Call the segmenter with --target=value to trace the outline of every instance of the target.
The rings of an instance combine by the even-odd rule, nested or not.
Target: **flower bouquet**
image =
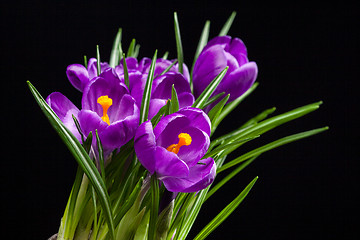
[[[69,81],[83,95],[80,109],[61,93],[53,92],[45,100],[29,81],[29,87],[36,101],[78,163],[78,168],[73,186],[61,221],[59,230],[54,239],[167,239],[185,239],[189,232],[203,204],[225,184],[263,153],[280,146],[325,131],[326,127],[291,135],[258,147],[233,159],[227,159],[228,155],[243,145],[278,126],[317,110],[321,102],[310,104],[270,118],[275,108],[263,111],[232,131],[220,137],[212,137],[222,120],[256,89],[257,67],[256,63],[248,60],[247,49],[240,39],[226,36],[235,16],[235,11],[227,21],[218,36],[208,41],[210,22],[205,23],[190,70],[184,62],[179,25],[176,12],[174,18],[177,59],[167,60],[168,52],[158,59],[157,49],[153,57],[138,59],[139,45],[133,40],[125,53],[121,42],[122,30],[117,31],[109,62],[101,62],[98,46],[96,58],[84,59],[84,65],[74,64],[67,67],[66,73]],[[230,203],[196,235],[195,240],[204,239],[226,219],[241,204],[259,177],[255,177],[234,200]],[[215,177],[230,168],[220,181],[213,184]]]

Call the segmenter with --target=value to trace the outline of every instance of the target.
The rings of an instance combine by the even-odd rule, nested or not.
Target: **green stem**
[[[154,173],[151,177],[151,204],[150,213],[149,232],[148,239],[150,240],[154,240],[156,231],[155,231],[158,214],[159,204],[159,183],[156,176],[156,173]]]

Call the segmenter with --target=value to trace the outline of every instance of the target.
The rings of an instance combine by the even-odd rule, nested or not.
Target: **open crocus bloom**
[[[194,66],[193,76],[194,92],[195,97],[198,97],[213,79],[228,65],[229,68],[225,76],[213,94],[214,95],[224,92],[231,95],[228,101],[229,103],[239,97],[249,89],[255,81],[257,76],[258,70],[255,62],[249,62],[247,56],[247,52],[245,44],[240,39],[236,38],[231,39],[231,36],[219,36],[209,41],[200,54]]]
[[[207,151],[210,143],[209,136],[211,128],[210,121],[208,117],[202,110],[190,107],[186,107],[175,113],[166,116],[161,119],[154,129],[150,121],[145,122],[139,126],[136,132],[134,145],[135,151],[141,164],[152,174],[156,174],[157,178],[162,181],[167,189],[172,192],[195,192],[203,189],[210,185],[214,179],[216,171],[216,167],[213,158],[201,159]]]
[[[109,68],[98,77],[93,78],[83,89],[82,106],[81,111],[63,95],[56,92],[49,95],[46,101],[55,112],[63,123],[69,128],[76,137],[80,140],[80,135],[72,119],[73,114],[78,120],[83,134],[87,136],[91,130],[94,135],[96,128],[103,146],[105,155],[107,155],[115,149],[120,147],[130,140],[135,135],[135,131],[139,123],[139,110],[134,99],[130,96],[127,88],[119,79],[113,69]],[[96,150],[96,142],[93,140],[93,145]]]

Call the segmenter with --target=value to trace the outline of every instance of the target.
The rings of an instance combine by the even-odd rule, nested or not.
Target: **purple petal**
[[[77,119],[78,117],[79,109],[66,97],[62,94],[58,92],[53,92],[47,97],[46,101],[48,104],[64,124],[73,134],[79,141],[81,141],[81,137],[79,132],[72,117],[73,114]]]
[[[173,84],[176,91],[178,95],[179,94],[183,92],[191,92],[189,83],[184,77],[184,76],[178,73],[170,72],[167,73],[155,79],[154,80],[153,85],[152,98],[172,99],[171,98],[172,86]]]
[[[78,115],[78,119],[81,129],[86,136],[90,133],[90,130],[93,134],[94,137],[95,135],[95,130],[97,129],[99,133],[108,127],[108,124],[102,120],[98,114],[90,110],[84,110],[84,109],[80,111]]]
[[[198,128],[203,131],[209,136],[210,136],[211,130],[211,122],[208,116],[200,109],[195,108],[191,107],[185,107],[187,108],[183,108],[178,111],[178,114],[181,114],[187,117],[190,121],[189,127],[193,127]]]
[[[205,51],[209,48],[216,45],[221,46],[223,50],[224,49],[227,50],[228,46],[229,45],[231,41],[231,37],[229,36],[217,36],[209,41],[205,47],[204,47],[202,51],[204,52]]]
[[[166,106],[167,100],[163,99],[151,99],[150,102],[149,108],[148,119],[152,119],[165,104]]]
[[[196,62],[194,68],[193,74],[194,94],[195,97],[198,97],[208,85],[227,65],[227,60],[224,49],[218,45],[214,45],[209,48],[205,51],[201,53]]]
[[[208,135],[204,132],[197,128],[191,127],[187,128],[181,129],[183,130],[181,131],[190,135],[192,139],[192,141],[190,145],[186,146],[185,145],[181,147],[178,153],[179,158],[183,160],[190,168],[194,165],[204,156],[208,149],[210,144],[210,139]]]
[[[141,164],[152,174],[155,172],[156,165],[156,161],[155,156],[156,148],[155,136],[153,132],[153,128],[151,123],[152,122],[148,121],[141,124],[136,131],[134,142],[134,148],[137,156]]]
[[[233,38],[231,41],[231,42],[227,51],[232,55],[239,61],[240,55],[248,56],[247,55],[247,50],[245,45],[241,39],[237,38]],[[240,65],[242,65],[241,63]]]
[[[79,64],[72,64],[67,67],[66,74],[70,82],[75,88],[81,92],[82,92],[84,88],[89,81],[89,75],[87,70],[83,65]]]
[[[215,177],[216,173],[216,165],[211,157],[200,161],[200,164],[196,164],[196,165],[190,168],[188,177],[184,178],[180,178],[168,177],[161,179],[167,189],[172,192],[196,192],[201,190],[205,188],[210,185],[213,181]]]
[[[194,96],[191,93],[185,92],[178,94],[179,106],[180,109],[188,106],[192,106],[192,104],[193,104],[195,100]]]
[[[181,160],[175,153],[170,152],[165,149],[161,147],[157,147],[155,152],[156,166],[155,171],[160,179],[163,177],[171,176],[172,177],[187,177],[189,173],[189,169],[186,163]]]

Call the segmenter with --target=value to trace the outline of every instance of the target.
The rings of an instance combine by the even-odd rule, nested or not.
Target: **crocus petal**
[[[97,65],[97,59],[93,58],[90,58],[88,62],[88,69],[89,79],[91,80],[96,77],[98,76]],[[105,71],[106,69],[110,68],[109,64],[104,62],[101,62],[100,65],[101,73]]]
[[[227,47],[231,41],[231,37],[229,36],[218,36],[210,40],[207,44],[203,49],[203,51],[205,51],[209,48],[216,45],[221,46],[223,50],[224,49],[227,48]]]
[[[194,96],[191,93],[185,92],[178,94],[179,106],[180,109],[188,106],[192,106],[195,100]]]
[[[211,122],[207,114],[204,113],[201,109],[190,107],[186,107],[179,110],[178,113],[183,115],[187,117],[187,118],[191,120],[189,126],[190,127],[195,127],[203,131],[209,136],[210,136],[211,130]]]
[[[160,179],[163,177],[169,176],[176,177],[180,177],[184,178],[188,176],[189,172],[189,169],[186,163],[181,160],[176,154],[168,151],[164,148],[160,147],[157,147],[155,153],[156,164],[155,171],[157,175],[158,175]]]
[[[182,129],[182,132],[186,133],[190,135],[192,139],[192,141],[190,145],[186,146],[185,145],[181,147],[178,153],[179,158],[183,160],[190,167],[191,167],[197,163],[199,159],[204,156],[208,149],[210,144],[210,139],[208,135],[204,132],[197,128],[193,127],[190,127]]]
[[[188,92],[190,93],[191,91],[189,83],[184,77],[184,76],[178,73],[170,72],[160,76],[155,79],[154,78],[152,96],[154,98],[158,98],[169,99],[171,98],[172,86],[173,84],[177,93]]]
[[[194,66],[193,76],[194,92],[196,99],[209,84],[227,65],[227,60],[224,49],[221,46],[215,45],[209,48],[205,51],[200,54]]]
[[[98,114],[90,110],[84,110],[84,109],[80,111],[78,115],[78,119],[81,129],[86,136],[85,137],[90,133],[90,130],[93,134],[94,137],[95,135],[95,131],[97,128],[98,132],[104,131],[103,130],[108,127],[108,124],[102,120]]]
[[[78,117],[79,109],[66,97],[62,94],[58,92],[53,92],[47,97],[46,101],[51,108],[56,114],[64,124],[73,134],[79,141],[81,141],[81,137],[79,132],[76,126],[72,116]]]
[[[238,59],[238,55],[243,55],[247,56],[247,49],[245,45],[241,39],[237,38],[233,38],[231,42],[227,51],[236,58]]]
[[[155,136],[153,132],[153,127],[150,121],[148,121],[141,124],[136,131],[134,141],[134,148],[137,156],[140,162],[150,173],[150,174],[154,174],[156,166],[156,161],[155,156],[156,148]]]
[[[89,81],[89,75],[87,70],[83,65],[79,64],[72,64],[67,67],[66,74],[70,82],[75,88],[81,92],[82,92],[84,88]]]
[[[225,78],[219,86],[214,93],[215,94],[223,92],[230,93],[230,95],[229,102],[234,100],[240,96],[244,93],[252,86],[256,79],[258,71],[257,66],[255,62],[250,62],[248,63],[243,65],[239,68],[231,73]]]
[[[212,158],[202,159],[199,164],[197,164],[189,169],[189,175],[185,178],[166,177],[161,179],[168,190],[174,192],[196,192],[201,190],[205,188],[210,185],[213,181],[215,177],[216,171],[216,165]]]
[[[152,119],[165,104],[166,106],[167,100],[163,99],[151,99],[150,102],[149,108],[148,119]]]

